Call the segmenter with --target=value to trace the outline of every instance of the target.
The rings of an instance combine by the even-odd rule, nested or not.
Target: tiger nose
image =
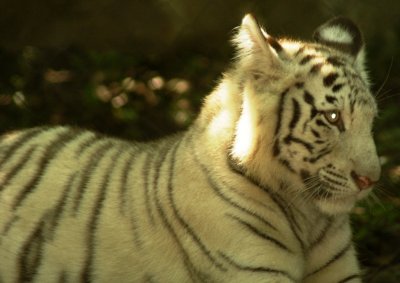
[[[369,188],[374,184],[377,182],[372,180],[369,177],[365,176],[359,176],[356,172],[352,171],[351,174],[352,177],[355,183],[360,190],[364,190]]]

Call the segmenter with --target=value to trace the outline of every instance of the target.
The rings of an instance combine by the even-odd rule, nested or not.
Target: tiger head
[[[262,30],[251,16],[247,15],[244,19],[235,40],[238,51],[235,73],[236,79],[240,81],[242,98],[240,114],[235,130],[235,136],[230,154],[232,159],[240,166],[246,175],[267,186],[272,179],[291,195],[314,203],[323,212],[329,214],[347,213],[351,210],[356,201],[366,196],[380,176],[380,164],[373,139],[372,128],[374,118],[377,114],[376,102],[369,90],[368,78],[364,66],[364,53],[361,33],[354,23],[345,18],[336,18],[321,26],[314,34],[315,43],[308,43],[284,39],[275,39]]]

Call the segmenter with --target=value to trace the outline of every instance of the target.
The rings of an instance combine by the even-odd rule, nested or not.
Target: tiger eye
[[[341,119],[340,112],[337,110],[332,110],[330,111],[326,111],[324,114],[325,117],[329,123],[333,124],[337,124],[340,120]]]

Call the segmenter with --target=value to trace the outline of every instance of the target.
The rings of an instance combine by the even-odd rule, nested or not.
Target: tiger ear
[[[365,59],[364,44],[362,35],[359,29],[355,23],[351,20],[347,18],[343,17],[337,17],[330,20],[319,27],[314,33],[313,37],[317,42],[328,46],[338,50],[350,56],[353,60],[355,67],[365,76],[365,70],[364,72],[365,64]]]
[[[238,49],[238,57],[242,59],[245,58],[255,56],[259,59],[264,60],[268,60],[269,63],[273,65],[279,65],[284,53],[282,47],[277,40],[272,37],[265,32],[258,24],[255,19],[251,14],[247,14],[243,19],[238,33],[233,41]]]

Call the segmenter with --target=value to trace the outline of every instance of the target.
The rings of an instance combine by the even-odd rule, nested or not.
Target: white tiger
[[[234,41],[237,48],[237,59],[216,88],[206,99],[198,118],[187,131],[153,143],[136,143],[114,139],[87,131],[66,127],[36,128],[5,134],[0,142],[0,282],[270,282],[307,282],[330,283],[361,282],[361,274],[353,246],[348,214],[357,200],[366,196],[380,176],[380,166],[371,132],[373,120],[377,112],[376,102],[368,89],[361,33],[353,22],[344,18],[334,18],[315,31],[313,43],[273,38],[258,26],[250,14],[244,18]]]

